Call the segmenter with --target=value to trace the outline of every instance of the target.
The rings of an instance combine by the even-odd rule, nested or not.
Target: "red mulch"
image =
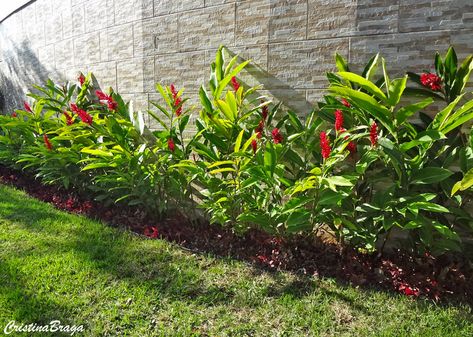
[[[246,261],[265,268],[275,270],[286,270],[321,277],[333,277],[343,282],[366,287],[388,289],[414,298],[423,297],[438,301],[453,299],[473,304],[473,264],[459,256],[445,256],[438,258],[427,256],[416,258],[400,252],[384,256],[361,254],[349,249],[342,250],[336,245],[319,240],[300,237],[289,240],[274,237],[260,231],[252,230],[243,236],[238,236],[227,229],[207,223],[191,223],[182,215],[176,214],[162,221],[154,220],[138,209],[114,206],[105,208],[99,203],[82,197],[72,191],[66,191],[54,186],[45,186],[27,174],[0,166],[0,182],[14,186],[24,190],[35,198],[54,204],[57,208],[71,212],[84,214],[90,217],[100,219],[109,224],[122,227],[151,238],[162,238],[179,244],[191,250],[208,252],[221,256],[229,256]]]

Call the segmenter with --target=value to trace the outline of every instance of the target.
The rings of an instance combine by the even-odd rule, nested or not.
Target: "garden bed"
[[[191,223],[183,216],[175,214],[159,222],[136,208],[117,206],[105,208],[100,204],[77,194],[51,185],[45,186],[29,175],[0,165],[1,182],[24,190],[36,198],[54,204],[57,208],[99,219],[113,226],[123,227],[141,235],[145,235],[152,238],[162,238],[194,251],[210,253],[220,256],[236,258],[266,269],[291,271],[317,277],[334,277],[341,281],[369,288],[387,289],[413,297],[425,297],[435,300],[455,299],[473,304],[473,284],[469,280],[473,279],[473,268],[470,262],[451,255],[437,258],[427,255],[421,258],[417,258],[398,252],[382,256],[378,254],[362,254],[350,249],[343,249],[332,243],[323,241],[319,238],[297,237],[292,240],[278,238],[254,229],[242,236],[235,235],[232,231],[207,223]]]

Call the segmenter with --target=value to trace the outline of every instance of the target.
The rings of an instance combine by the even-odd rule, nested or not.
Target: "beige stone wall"
[[[155,99],[154,82],[174,83],[179,87],[184,86],[192,101],[197,101],[197,90],[208,78],[209,65],[219,44],[225,44],[231,52],[253,60],[253,64],[240,79],[249,85],[259,82],[264,85],[264,92],[282,100],[290,107],[304,113],[310,110],[316,100],[320,98],[326,85],[325,72],[333,69],[333,54],[339,52],[358,68],[379,50],[385,57],[392,72],[399,75],[402,71],[430,69],[434,51],[444,51],[453,44],[461,56],[473,52],[473,0],[238,0],[37,0],[0,23],[0,61],[1,91],[5,97],[6,110],[13,108],[32,84],[43,81],[48,77],[59,80],[75,78],[77,71],[93,71],[103,86],[112,86],[127,98],[134,100],[137,108],[148,108],[148,99]]]

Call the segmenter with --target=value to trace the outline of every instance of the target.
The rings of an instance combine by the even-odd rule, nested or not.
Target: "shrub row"
[[[58,184],[86,193],[105,203],[119,203],[140,207],[157,216],[178,210],[195,218],[197,208],[203,209],[210,220],[243,233],[249,228],[258,228],[276,235],[289,236],[296,234],[314,235],[321,229],[328,231],[340,242],[371,251],[381,247],[396,232],[404,233],[403,248],[422,253],[442,254],[447,251],[460,251],[472,236],[473,223],[469,203],[473,181],[473,153],[470,121],[473,116],[473,99],[463,92],[473,66],[471,55],[459,64],[452,47],[443,58],[436,54],[434,73],[410,74],[392,80],[387,73],[384,59],[377,54],[368,62],[361,75],[351,72],[345,60],[336,54],[337,73],[328,73],[328,94],[309,115],[302,117],[257,94],[259,87],[245,87],[237,77],[249,61],[239,62],[237,56],[228,60],[225,49],[220,47],[212,64],[209,83],[200,89],[200,107],[191,108],[182,92],[173,86],[156,86],[162,100],[150,103],[155,107],[146,112],[134,111],[133,106],[112,90],[107,93],[94,89],[91,74],[79,76],[79,83],[60,86],[49,80],[44,87],[35,86],[35,93],[31,93],[32,103],[8,116],[0,116],[0,161],[6,165],[32,171],[45,183]],[[149,130],[145,124],[145,113],[160,125],[159,130]],[[194,125],[189,126],[192,112],[199,112]]]

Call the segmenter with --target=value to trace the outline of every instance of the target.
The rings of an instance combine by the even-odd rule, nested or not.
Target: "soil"
[[[246,261],[256,267],[271,270],[285,270],[303,274],[313,277],[334,277],[340,282],[368,288],[375,288],[393,291],[415,298],[427,298],[436,301],[459,301],[473,304],[473,263],[461,256],[447,255],[436,257],[429,255],[415,257],[406,252],[396,251],[389,254],[364,254],[347,247],[343,248],[336,244],[316,237],[294,237],[290,239],[279,238],[257,230],[251,230],[244,235],[237,235],[228,229],[202,221],[198,223],[192,222],[181,214],[175,213],[162,220],[155,220],[139,209],[115,205],[110,207],[105,207],[100,203],[71,191],[67,191],[56,186],[44,185],[27,173],[0,166],[0,183],[14,186],[25,191],[33,197],[52,204],[60,209],[98,219],[112,226],[124,228],[149,238],[159,238],[174,242],[187,249],[198,252],[205,252]]]

